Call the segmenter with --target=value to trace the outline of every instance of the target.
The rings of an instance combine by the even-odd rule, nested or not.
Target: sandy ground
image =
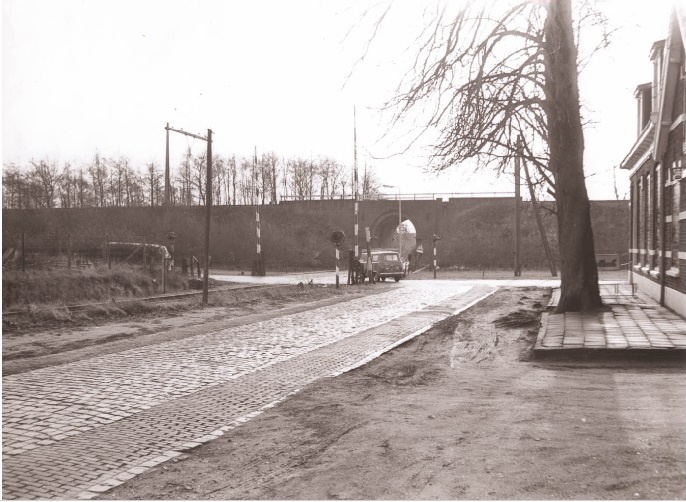
[[[684,367],[665,362],[575,361],[537,362],[530,357],[537,330],[536,316],[548,299],[546,289],[504,289],[460,315],[446,320],[424,334],[350,373],[315,383],[274,408],[217,439],[153,469],[102,495],[103,499],[657,499],[686,498],[686,437]],[[534,322],[517,325],[508,314],[527,311]]]

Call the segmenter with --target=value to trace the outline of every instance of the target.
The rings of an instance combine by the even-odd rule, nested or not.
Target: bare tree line
[[[51,208],[157,206],[165,204],[164,167],[152,162],[135,167],[127,157],[109,158],[96,153],[90,162],[79,167],[49,159],[31,160],[28,165],[4,164],[2,178],[3,208]],[[225,205],[275,204],[282,200],[344,199],[353,197],[352,169],[326,156],[307,159],[300,157],[287,159],[269,151],[253,158],[213,155],[213,204]],[[204,205],[206,199],[207,153],[193,154],[189,149],[177,165],[173,167],[170,183],[170,205]],[[379,183],[372,167],[365,167],[360,183],[359,192],[361,199],[379,194]]]

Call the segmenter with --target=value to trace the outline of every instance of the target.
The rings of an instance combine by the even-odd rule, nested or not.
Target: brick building
[[[641,290],[680,314],[686,317],[686,185],[683,168],[686,158],[686,70],[684,48],[686,44],[686,7],[678,4],[672,12],[666,39],[654,43],[650,51],[650,59],[653,65],[653,81],[638,86],[635,93],[638,103],[638,138],[620,166],[630,171],[631,191],[631,256],[630,279]]]

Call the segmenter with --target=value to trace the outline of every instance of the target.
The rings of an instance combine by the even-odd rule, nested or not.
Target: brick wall
[[[70,233],[76,251],[82,243],[101,247],[105,240],[131,241],[166,244],[166,234],[173,230],[179,236],[174,246],[178,257],[202,254],[204,230],[204,207],[137,207],[133,208],[108,208],[29,210],[3,210],[3,250],[18,244],[22,230],[26,232],[28,248],[65,249]],[[513,262],[514,199],[509,198],[494,199],[454,199],[450,201],[421,201],[403,202],[403,214],[412,220],[426,247],[433,233],[438,233],[444,238],[439,244],[439,263],[443,266],[453,265],[511,267]],[[334,201],[291,202],[261,207],[261,242],[267,264],[306,267],[332,267],[334,263],[334,249],[328,239],[332,231],[342,229],[348,237],[341,249],[343,258],[354,245],[353,230],[353,201]],[[239,268],[249,267],[255,253],[254,206],[215,206],[212,210],[210,254],[214,263]],[[622,263],[626,261],[629,239],[629,204],[625,201],[593,201],[591,206],[596,253],[622,254]],[[547,268],[547,263],[530,203],[522,205],[522,266],[532,268]],[[364,226],[371,226],[385,215],[397,214],[397,201],[365,201],[361,206],[360,244],[364,241]],[[542,212],[552,252],[557,255],[557,218],[547,210]]]

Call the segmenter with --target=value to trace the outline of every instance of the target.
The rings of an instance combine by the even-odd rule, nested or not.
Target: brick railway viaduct
[[[26,232],[27,250],[64,251],[70,234],[74,251],[101,246],[106,241],[165,243],[167,232],[174,231],[179,237],[175,244],[177,258],[201,254],[204,228],[204,207],[129,207],[3,210],[3,250],[18,243],[22,231]],[[469,267],[511,267],[513,262],[514,220],[514,197],[459,197],[458,198],[423,200],[402,199],[402,220],[411,220],[428,253],[433,233],[442,236],[438,249],[439,265],[463,265]],[[343,230],[347,237],[342,249],[342,258],[354,244],[354,202],[350,200],[319,200],[315,201],[285,201],[278,204],[260,206],[263,249],[268,267],[331,267],[334,262],[334,250],[328,239],[333,230]],[[249,269],[255,251],[255,206],[213,206],[212,211],[210,253],[215,264]],[[596,253],[620,254],[625,262],[629,241],[629,206],[627,201],[591,201]],[[398,222],[398,201],[392,199],[360,201],[360,245],[364,246],[364,227],[371,227],[372,247],[390,247]],[[521,216],[521,261],[525,268],[546,268],[545,256],[530,202],[523,201]],[[557,251],[557,222],[553,213],[542,209],[547,236],[556,255]]]

